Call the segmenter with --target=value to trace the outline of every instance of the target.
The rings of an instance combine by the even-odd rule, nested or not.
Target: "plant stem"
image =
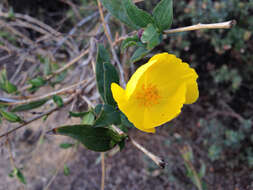
[[[160,167],[163,168],[165,167],[165,162],[159,157],[150,152],[141,145],[134,140],[135,139],[129,138],[133,145],[140,150],[152,160]]]
[[[208,24],[201,24],[201,23],[194,25],[186,27],[184,27],[173,29],[167,30],[162,33],[166,34],[181,32],[190,31],[204,29],[229,29],[233,27],[236,23],[236,21],[234,20],[230,20],[230,21],[218,23]]]
[[[101,180],[101,190],[104,190],[105,182],[105,156],[103,152],[101,154],[101,167],[102,171]]]

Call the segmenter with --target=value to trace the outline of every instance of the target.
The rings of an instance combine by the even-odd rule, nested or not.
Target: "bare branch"
[[[236,23],[235,19],[230,21],[220,23],[206,24],[201,24],[201,23],[194,25],[186,27],[184,27],[173,29],[168,30],[164,31],[164,34],[168,34],[173,33],[189,31],[204,29],[229,29],[233,27]]]
[[[134,140],[135,139],[129,138],[133,145],[140,150],[147,156],[156,163],[159,167],[164,168],[165,168],[165,164],[164,160],[150,152]]]

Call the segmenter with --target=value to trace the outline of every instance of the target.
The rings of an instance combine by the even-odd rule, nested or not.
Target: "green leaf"
[[[173,0],[161,0],[156,6],[153,11],[153,17],[155,21],[155,23],[160,30],[161,32],[167,29],[169,29],[172,23],[173,17]]]
[[[17,91],[17,87],[15,85],[8,81],[6,81],[5,86],[5,90],[6,92],[11,94],[12,93],[18,92]]]
[[[131,21],[131,20],[128,16],[125,9],[124,9],[122,0],[101,0],[101,2],[103,5],[113,16],[121,21],[130,27],[134,29],[139,29],[139,27]]]
[[[67,71],[66,70],[57,75],[52,79],[51,78],[50,84],[53,86],[58,83],[62,82],[66,77],[67,75]]]
[[[120,151],[122,151],[125,146],[125,139],[124,139],[118,143],[119,147],[120,147]]]
[[[137,45],[137,43],[139,40],[138,36],[136,34],[135,36],[129,37],[122,42],[121,47],[121,52],[122,52],[127,48],[134,45]]]
[[[3,117],[10,122],[18,122],[22,123],[23,121],[19,116],[11,112],[4,111],[3,109],[0,109],[0,112]]]
[[[63,149],[67,149],[73,147],[75,145],[71,143],[63,143],[58,146]]]
[[[105,103],[109,104],[115,107],[117,104],[114,99],[112,95],[111,89],[111,85],[113,82],[119,84],[119,77],[117,72],[114,66],[109,63],[105,63],[103,64],[104,74],[104,89]]]
[[[82,123],[82,124],[87,125],[93,125],[95,118],[94,114],[92,112],[88,112],[83,116]]]
[[[46,80],[45,80],[41,77],[40,76],[36,78],[28,81],[32,86],[30,89],[31,92],[32,90],[32,92],[37,90],[37,89],[45,84],[46,84]]]
[[[16,168],[15,168],[13,172],[17,178],[18,178],[21,183],[26,184],[26,180],[23,174],[20,169]]]
[[[110,62],[110,55],[109,53],[102,44],[98,44],[97,57],[97,63],[98,61],[100,65],[101,64],[105,62]]]
[[[67,176],[70,174],[70,170],[68,166],[65,164],[64,165],[64,175]]]
[[[101,105],[97,105],[95,109],[95,112],[99,114],[97,114],[97,119],[95,121],[93,126],[96,127],[103,127],[108,126],[112,124],[119,125],[121,122],[120,113],[119,111],[114,109],[112,106],[108,105],[103,105],[99,104]]]
[[[64,104],[64,103],[61,97],[56,95],[53,96],[53,101],[55,102],[58,107],[62,107]]]
[[[122,125],[128,128],[134,128],[134,126],[122,112],[121,111],[120,118],[121,116],[121,121]]]
[[[206,167],[205,163],[201,162],[201,167],[198,175],[200,179],[204,177],[206,173]]]
[[[147,26],[150,23],[154,23],[154,21],[151,15],[147,12],[138,8],[132,1],[133,0],[122,0],[123,2],[124,7],[128,16],[131,20],[132,22],[138,26],[142,27],[142,28]]]
[[[144,47],[140,47],[136,49],[134,53],[130,59],[131,64],[132,63],[136,62],[140,60],[148,54],[150,50],[148,50]]]
[[[41,106],[47,102],[49,100],[47,99],[43,99],[41,100],[32,102],[27,104],[21,105],[16,107],[11,110],[12,112],[16,112],[25,111],[37,108]]]
[[[44,63],[43,71],[44,75],[44,76],[48,76],[48,75],[52,74],[52,70],[51,63],[49,58],[45,58],[41,57],[40,60],[43,64]]]
[[[150,50],[152,49],[159,44],[160,44],[161,40],[161,34],[157,32],[156,28],[151,24],[149,24],[145,29],[142,35],[141,40],[143,43],[147,43],[147,49]]]
[[[17,87],[15,85],[8,81],[7,77],[7,73],[5,68],[1,70],[0,77],[0,89],[4,90],[7,93],[11,93],[9,94],[17,92]]]
[[[7,73],[5,68],[1,70],[0,75],[0,83],[4,84],[7,80]]]
[[[85,116],[88,112],[89,114],[89,111],[85,112],[73,112],[69,111],[69,115],[72,117],[82,117]]]
[[[71,137],[79,141],[87,148],[94,151],[101,152],[107,151],[111,149],[116,145],[111,142],[121,142],[118,140],[123,138],[117,133],[111,129],[102,127],[98,128],[94,128],[93,126],[87,125],[74,125],[70,126],[64,126],[53,130],[54,133]]]
[[[7,175],[11,178],[15,177],[14,176],[13,171],[11,172]]]
[[[109,63],[110,61],[109,55],[105,48],[101,45],[98,46],[98,51],[96,67],[96,78],[97,82],[98,90],[104,102],[111,105],[116,106],[116,102],[114,100],[112,96],[111,87],[111,83],[116,82],[114,83],[119,83],[119,77],[117,72],[114,66]]]

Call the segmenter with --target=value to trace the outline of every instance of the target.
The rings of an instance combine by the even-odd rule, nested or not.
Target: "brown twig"
[[[114,59],[117,64],[117,65],[119,69],[121,82],[124,87],[126,84],[124,76],[124,72],[122,67],[117,56],[116,52],[115,52],[113,43],[108,30],[110,28],[108,27],[107,27],[104,17],[102,6],[100,2],[100,0],[97,0],[100,16],[104,30],[106,36],[110,45],[111,51]]]
[[[164,34],[168,34],[173,33],[189,31],[204,29],[229,29],[233,27],[236,23],[235,19],[230,21],[218,23],[208,24],[201,24],[201,23],[194,25],[186,27],[184,27],[173,29],[168,30],[164,31]]]
[[[10,162],[12,166],[12,168],[16,168],[16,165],[12,154],[11,147],[8,136],[6,139],[6,145],[8,149]]]
[[[79,55],[70,61],[65,65],[61,68],[54,72],[50,75],[49,75],[44,79],[49,80],[50,80],[50,79],[64,71],[80,60],[81,58],[87,54],[88,54],[89,50],[90,49],[87,49],[80,53],[80,55]],[[32,85],[27,85],[22,88],[18,90],[20,91],[23,91],[28,89],[32,87]]]
[[[165,164],[164,160],[150,152],[148,150],[138,143],[133,139],[129,137],[130,140],[135,147],[141,151],[152,160],[160,167],[163,168],[165,168],[166,162]]]
[[[50,93],[40,96],[24,100],[11,102],[7,103],[3,103],[1,104],[8,105],[16,105],[27,104],[32,102],[41,100],[47,98],[52,97],[52,96],[64,93],[70,90],[71,89],[78,87],[80,85],[84,85],[82,84],[88,83],[92,80],[94,79],[92,77],[89,81],[85,80],[82,81],[67,87]]]
[[[56,106],[45,112],[44,113],[34,117],[26,121],[25,121],[17,127],[8,131],[5,133],[0,135],[0,140],[3,136],[4,137],[25,126],[45,116],[47,116],[60,109],[71,102],[73,99],[74,98],[81,93],[81,90],[77,90],[77,91],[64,101],[64,106],[60,107]]]
[[[105,156],[103,152],[101,154],[101,174],[102,172],[101,179],[101,188],[99,189],[104,190],[105,184],[105,170],[106,172],[105,165]]]

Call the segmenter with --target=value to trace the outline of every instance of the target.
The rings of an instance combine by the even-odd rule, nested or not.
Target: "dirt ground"
[[[187,169],[182,152],[186,148],[192,152],[192,168],[198,172],[204,170],[201,180],[206,185],[208,190],[253,190],[253,149],[252,122],[245,128],[243,121],[252,121],[252,102],[253,92],[251,55],[247,57],[253,49],[253,36],[247,27],[247,23],[240,22],[235,33],[230,34],[230,40],[235,42],[220,48],[219,44],[214,45],[212,37],[222,39],[228,36],[229,30],[220,30],[212,35],[201,31],[193,32],[188,35],[170,36],[154,49],[155,53],[164,51],[180,54],[181,58],[195,68],[199,76],[198,80],[200,95],[198,101],[192,105],[185,105],[180,115],[172,121],[157,129],[155,134],[144,133],[134,128],[129,130],[129,135],[151,152],[165,160],[166,166],[163,170],[155,164],[129,141],[126,142],[126,147],[120,152],[117,148],[105,153],[105,190],[198,190]],[[8,79],[12,78],[21,63],[22,66],[13,82],[19,87],[25,86],[29,80],[39,76],[47,76],[44,72],[45,61],[49,60],[50,64],[62,67],[85,50],[89,50],[87,54],[66,71],[67,75],[57,84],[53,87],[48,84],[42,87],[34,94],[29,91],[23,93],[29,96],[43,95],[61,89],[78,82],[82,79],[92,79],[91,83],[85,87],[83,94],[89,98],[92,103],[101,103],[96,87],[93,70],[96,54],[96,43],[103,43],[110,47],[103,32],[97,7],[96,1],[62,0],[57,1],[27,0],[5,0],[0,3],[0,11],[3,6],[9,15],[0,17],[0,70],[6,67]],[[80,144],[68,149],[58,147],[63,143],[76,143],[72,139],[67,137],[47,134],[49,130],[64,125],[81,123],[79,119],[69,117],[69,111],[87,111],[88,103],[77,97],[73,102],[50,115],[46,120],[40,119],[16,131],[8,136],[8,145],[5,137],[0,139],[0,190],[99,190],[101,185],[101,154],[88,150]],[[202,3],[202,12],[208,5],[199,0],[186,0],[175,4],[175,13],[182,17],[175,17],[173,24],[180,26],[192,25],[192,19],[188,14],[192,5],[193,9]],[[129,66],[128,62],[134,49],[130,48],[122,54],[119,43],[116,52],[122,64],[126,81],[137,67],[145,62],[150,56],[133,65]],[[131,32],[127,27],[112,17],[108,22],[114,40]],[[20,168],[28,184],[24,185],[17,179],[9,176],[13,169],[10,155],[12,155],[16,167]],[[39,108],[23,113],[19,113],[21,117],[28,119],[51,108],[53,103],[48,103]],[[0,135],[19,125],[7,123],[4,119],[0,125]],[[214,80],[230,74],[233,69],[239,71],[231,78],[215,83]],[[242,78],[241,85],[236,90],[232,88],[233,79],[238,76]],[[216,144],[217,157],[213,159],[209,149]],[[139,6],[149,7],[159,1],[147,1]],[[220,1],[211,1],[217,9],[221,9]],[[224,65],[228,68],[227,73],[218,73]],[[0,90],[0,97],[13,97],[4,92]],[[239,50],[235,48],[244,38],[245,42]],[[243,30],[246,30],[242,39],[236,39]],[[10,17],[13,11],[21,15]],[[79,21],[87,20],[84,26]],[[240,6],[247,3],[242,0]],[[66,97],[72,93],[67,93],[62,97]],[[234,14],[242,14],[237,10]],[[27,19],[26,14],[32,16]],[[209,121],[216,121],[213,125]],[[185,8],[180,7],[182,2]],[[217,16],[216,12],[211,15]]]

